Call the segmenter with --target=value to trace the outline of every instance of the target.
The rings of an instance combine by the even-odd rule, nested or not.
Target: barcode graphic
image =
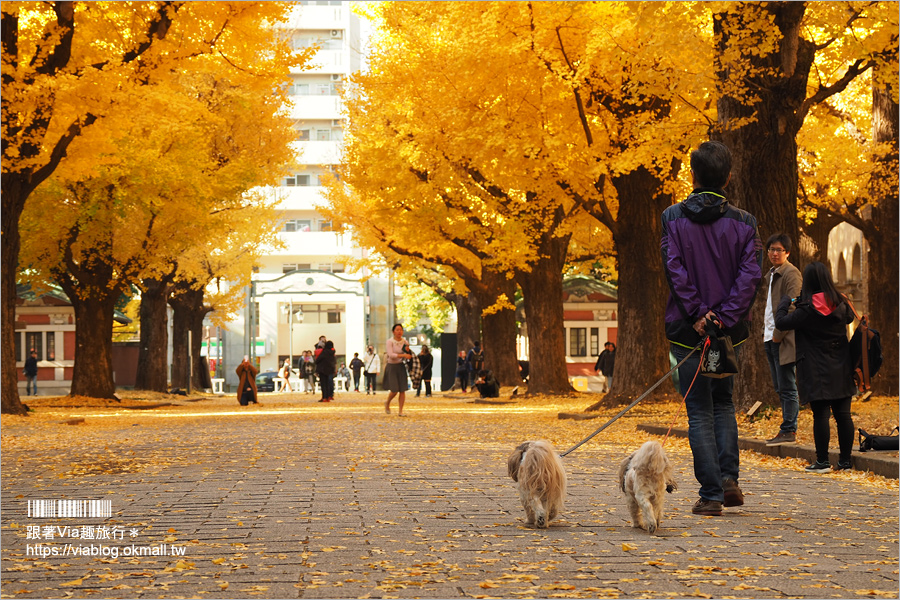
[[[61,500],[38,499],[27,501],[28,509],[28,517],[37,518],[108,518],[112,516],[111,500]]]

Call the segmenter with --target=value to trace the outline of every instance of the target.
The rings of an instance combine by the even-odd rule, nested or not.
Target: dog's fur
[[[508,472],[513,481],[517,482],[517,487],[521,501],[526,513],[526,524],[535,524],[539,528],[546,528],[562,509],[566,493],[566,474],[560,457],[551,443],[546,440],[524,442],[519,445],[508,459]]]
[[[624,461],[619,468],[618,475],[620,486],[625,495],[633,526],[643,528],[652,533],[658,529],[662,518],[664,502],[664,493],[677,489],[673,468],[660,443],[656,441],[648,441]]]

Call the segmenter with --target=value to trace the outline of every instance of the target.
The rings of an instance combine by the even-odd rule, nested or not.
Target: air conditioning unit
[[[331,30],[331,37],[339,39],[343,37],[343,31],[341,30]]]
[[[342,75],[340,74],[332,74],[331,76],[331,80],[334,81],[341,81],[342,79]]]

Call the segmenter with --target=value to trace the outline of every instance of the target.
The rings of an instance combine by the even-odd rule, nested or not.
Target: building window
[[[289,220],[285,222],[283,231],[286,232],[295,232],[296,230],[296,221],[292,220]]]
[[[331,220],[321,220],[319,223],[319,232],[329,232],[333,231],[332,224]]]
[[[327,316],[327,323],[334,324],[341,322],[341,313],[338,311],[328,311]]]
[[[302,129],[298,130],[298,141],[309,141],[310,139],[310,129]]]
[[[587,332],[586,328],[570,328],[570,348],[569,355],[573,357],[580,357],[587,356]]]
[[[38,360],[44,360],[43,349],[43,332],[25,332],[25,338],[26,342],[25,347],[26,356],[30,356],[31,350],[35,350],[37,353]]]
[[[316,95],[331,95],[331,84],[317,84],[316,87]]]
[[[599,348],[599,328],[590,328],[590,356],[599,356],[600,351]]]
[[[331,141],[331,130],[326,130],[320,129],[316,131],[316,141]]]
[[[47,332],[46,340],[47,342],[47,347],[46,360],[55,360],[55,342],[56,336],[54,332]]]

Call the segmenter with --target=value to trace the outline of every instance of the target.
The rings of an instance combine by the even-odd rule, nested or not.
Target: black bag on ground
[[[730,377],[738,372],[736,356],[730,336],[725,334],[714,322],[708,320],[706,325],[708,336],[704,342],[701,355],[700,366],[700,373],[706,377],[719,378]]]
[[[859,435],[859,452],[865,452],[870,450],[877,451],[882,450],[889,451],[891,450],[896,451],[900,450],[900,435],[877,436],[869,434],[862,429],[858,429]],[[892,434],[896,431],[900,431],[900,427],[895,427]]]

